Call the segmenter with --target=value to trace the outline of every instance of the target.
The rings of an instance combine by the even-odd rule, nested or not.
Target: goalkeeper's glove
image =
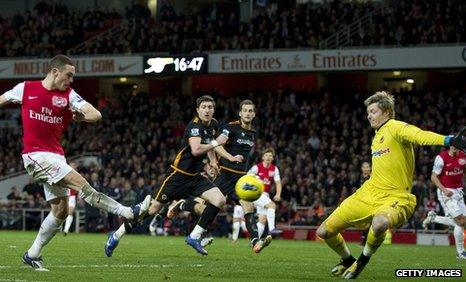
[[[466,127],[465,127],[461,129],[458,134],[452,137],[449,137],[447,143],[448,141],[448,145],[452,146],[458,149],[465,151],[466,149],[466,138],[463,134],[465,133],[466,129]]]

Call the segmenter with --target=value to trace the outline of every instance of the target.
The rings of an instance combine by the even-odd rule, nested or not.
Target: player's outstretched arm
[[[89,103],[86,102],[80,109],[81,110],[73,112],[73,119],[76,121],[82,121],[91,123],[99,121],[102,117],[101,113],[93,106]]]
[[[11,102],[6,98],[6,94],[4,94],[0,96],[0,108],[4,106],[5,105],[9,104]]]
[[[219,146],[217,142],[215,140],[208,144],[201,144],[201,138],[199,137],[190,137],[189,140],[189,145],[191,149],[191,152],[193,156],[200,156],[206,154],[208,151],[213,149],[214,147]]]
[[[243,156],[239,155],[234,156],[229,153],[224,149],[223,145],[228,141],[228,137],[224,136],[226,135],[221,134],[216,138],[216,142],[220,145],[215,147],[214,148],[215,152],[223,158],[228,160],[232,162],[238,162],[238,163],[243,161]]]
[[[466,127],[463,127],[458,134],[454,136],[449,139],[449,145],[461,150],[465,151],[466,149],[466,138],[464,135],[466,131]]]

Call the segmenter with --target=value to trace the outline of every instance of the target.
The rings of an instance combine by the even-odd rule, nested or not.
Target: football
[[[259,178],[254,175],[245,175],[240,178],[237,182],[235,186],[235,189],[236,193],[240,199],[247,201],[254,201],[258,199],[260,197],[264,190],[264,184]]]

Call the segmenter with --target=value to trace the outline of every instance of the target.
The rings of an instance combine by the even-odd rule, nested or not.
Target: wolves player
[[[414,126],[394,119],[395,115],[394,106],[394,97],[383,91],[371,96],[364,102],[367,108],[367,117],[371,127],[376,131],[371,146],[373,167],[371,177],[352,195],[345,200],[341,204],[318,228],[317,235],[321,238],[342,258],[341,262],[332,269],[332,273],[337,276],[343,275],[344,279],[353,279],[357,277],[368,263],[370,258],[384,241],[386,229],[404,224],[413,214],[416,204],[416,197],[410,193],[414,171],[414,153],[413,144],[424,145],[452,145],[463,150],[466,146],[466,138],[462,136],[464,129],[456,136],[445,136],[422,130]],[[351,226],[361,227],[369,223],[371,224],[366,243],[362,252],[357,261],[351,254],[340,232]]]
[[[214,220],[220,209],[225,203],[225,198],[219,189],[206,177],[201,174],[203,170],[205,157],[207,156],[211,162],[216,162],[215,154],[212,149],[222,145],[219,141],[213,139],[218,127],[217,121],[213,117],[215,106],[214,100],[211,96],[205,95],[196,100],[196,104],[197,116],[186,126],[184,138],[186,143],[177,155],[170,168],[167,176],[158,190],[157,188],[149,209],[149,215],[154,215],[160,212],[163,205],[171,201],[186,198],[190,196],[200,197],[208,202],[191,234],[186,239],[186,243],[192,247],[199,253],[207,256],[207,252],[201,244],[201,236]],[[115,232],[110,232],[105,248],[106,255],[110,257],[123,235],[131,229],[131,225],[126,222]]]
[[[427,228],[429,224],[433,222],[454,227],[454,235],[457,254],[457,258],[462,259],[466,259],[466,253],[464,249],[464,228],[466,225],[466,208],[464,200],[463,187],[464,170],[466,165],[466,154],[451,145],[448,150],[443,150],[436,156],[431,177],[432,182],[438,187],[437,194],[439,200],[445,212],[445,216],[438,216],[434,211],[430,211],[423,223],[423,227]]]
[[[18,84],[11,90],[0,96],[0,107],[11,102],[22,104],[23,146],[22,157],[26,171],[37,181],[43,182],[46,200],[51,204],[51,211],[42,223],[38,234],[33,244],[23,256],[23,262],[40,271],[45,271],[41,254],[42,249],[54,236],[60,229],[68,213],[68,188],[78,191],[82,199],[92,206],[124,217],[128,219],[135,220],[147,211],[150,201],[150,197],[146,198],[142,203],[132,208],[123,206],[107,196],[96,191],[83,177],[67,164],[61,144],[63,133],[72,119],[92,123],[101,119],[100,112],[84,100],[70,87],[75,73],[75,68],[70,58],[62,55],[58,55],[51,59],[49,66],[49,71],[43,81],[26,81]]]
[[[247,173],[247,161],[238,162],[233,159],[233,154],[236,157],[241,157],[241,160],[248,159],[255,141],[256,136],[256,132],[252,127],[252,122],[255,117],[255,104],[250,100],[243,100],[239,106],[239,112],[240,120],[228,123],[221,131],[220,135],[216,138],[222,143],[225,143],[224,147],[216,147],[214,151],[222,157],[219,163],[220,173],[214,182],[221,190],[223,194],[227,196],[232,200],[241,204],[247,228],[251,237],[251,245],[254,252],[259,253],[262,249],[270,244],[272,238],[271,236],[261,239],[258,234],[253,203],[242,200],[239,200],[235,192],[235,185],[239,178]],[[181,210],[193,212],[204,209],[201,204],[191,200],[183,200],[172,206],[169,212],[169,216],[176,214]],[[242,215],[237,208],[234,213],[234,217],[241,217]]]
[[[281,179],[278,167],[272,163],[275,156],[275,152],[272,148],[268,148],[262,152],[262,161],[251,168],[248,173],[256,175],[264,182],[264,193],[262,193],[261,197],[254,202],[254,206],[257,208],[257,212],[259,216],[258,229],[259,237],[261,237],[265,229],[265,224],[267,223],[270,235],[278,235],[282,233],[282,231],[275,228],[275,219],[276,205],[273,201],[277,202],[281,200],[281,194],[282,190]],[[276,192],[272,202],[269,194],[271,189],[272,181],[275,185]]]

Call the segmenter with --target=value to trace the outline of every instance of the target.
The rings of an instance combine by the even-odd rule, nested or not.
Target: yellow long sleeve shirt
[[[421,130],[420,128],[394,119],[390,119],[378,129],[376,131],[371,145],[372,161],[372,174],[367,184],[376,189],[391,190],[395,192],[405,192],[410,193],[412,186],[415,162],[413,144],[426,145],[444,145],[445,136],[433,132]]]

